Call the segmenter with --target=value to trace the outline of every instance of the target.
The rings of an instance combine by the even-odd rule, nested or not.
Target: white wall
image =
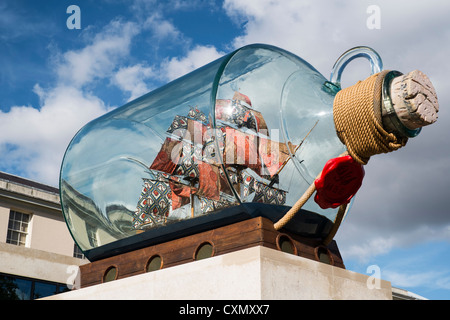
[[[9,215],[10,211],[9,207],[6,207],[1,204],[0,205],[0,242],[6,242],[7,232],[8,223],[9,219]]]
[[[29,243],[31,248],[55,253],[69,256],[73,256],[74,242],[67,227],[61,212],[55,213],[36,211],[33,214],[30,229],[30,239]]]

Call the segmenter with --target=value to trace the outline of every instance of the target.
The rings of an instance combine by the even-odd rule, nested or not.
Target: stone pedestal
[[[256,246],[249,248],[201,260],[91,286],[46,298],[56,300],[124,299],[179,300],[272,300],[307,299],[384,299],[388,300],[392,299],[392,290],[390,282],[382,280],[378,281],[380,286],[371,289],[366,282],[373,283],[369,276],[360,274],[320,262],[261,246]]]

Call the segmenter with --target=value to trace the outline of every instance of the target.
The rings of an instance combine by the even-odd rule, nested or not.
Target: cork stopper
[[[436,92],[429,78],[423,72],[416,70],[404,75],[399,75],[392,79],[388,89],[391,106],[387,106],[386,100],[382,109],[383,123],[388,131],[398,131],[398,126],[404,126],[406,131],[411,132],[417,131],[422,127],[432,124],[437,121],[438,117],[439,106]],[[392,121],[388,120],[395,112],[396,119],[392,119],[400,122],[400,125],[397,124],[396,128],[392,128]]]

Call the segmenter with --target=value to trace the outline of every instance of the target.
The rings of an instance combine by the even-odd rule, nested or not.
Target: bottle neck
[[[399,76],[404,75],[400,72],[396,71],[390,71],[385,77],[383,83],[382,94],[381,111],[383,128],[388,132],[393,133],[398,136],[409,138],[415,137],[421,132],[421,128],[414,129],[410,129],[405,126],[401,121],[398,116],[392,102],[391,97],[391,84],[393,79]]]

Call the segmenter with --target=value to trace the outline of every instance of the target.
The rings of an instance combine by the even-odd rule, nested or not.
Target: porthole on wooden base
[[[103,275],[102,281],[103,283],[113,281],[117,279],[118,277],[118,268],[115,266],[111,266],[107,268]]]
[[[163,261],[160,255],[153,255],[147,262],[145,269],[145,272],[149,272],[156,271],[162,269],[163,265]]]
[[[194,260],[200,260],[208,258],[213,256],[214,254],[214,246],[212,243],[208,242],[202,242],[197,248],[194,253]]]
[[[328,248],[327,248],[324,246],[319,246],[315,248],[315,257],[317,261],[331,265],[334,265],[334,260],[331,253]]]
[[[276,239],[276,241],[277,249],[283,252],[284,252],[292,254],[297,255],[297,249],[294,243],[294,242],[288,235],[284,234],[279,234]]]

